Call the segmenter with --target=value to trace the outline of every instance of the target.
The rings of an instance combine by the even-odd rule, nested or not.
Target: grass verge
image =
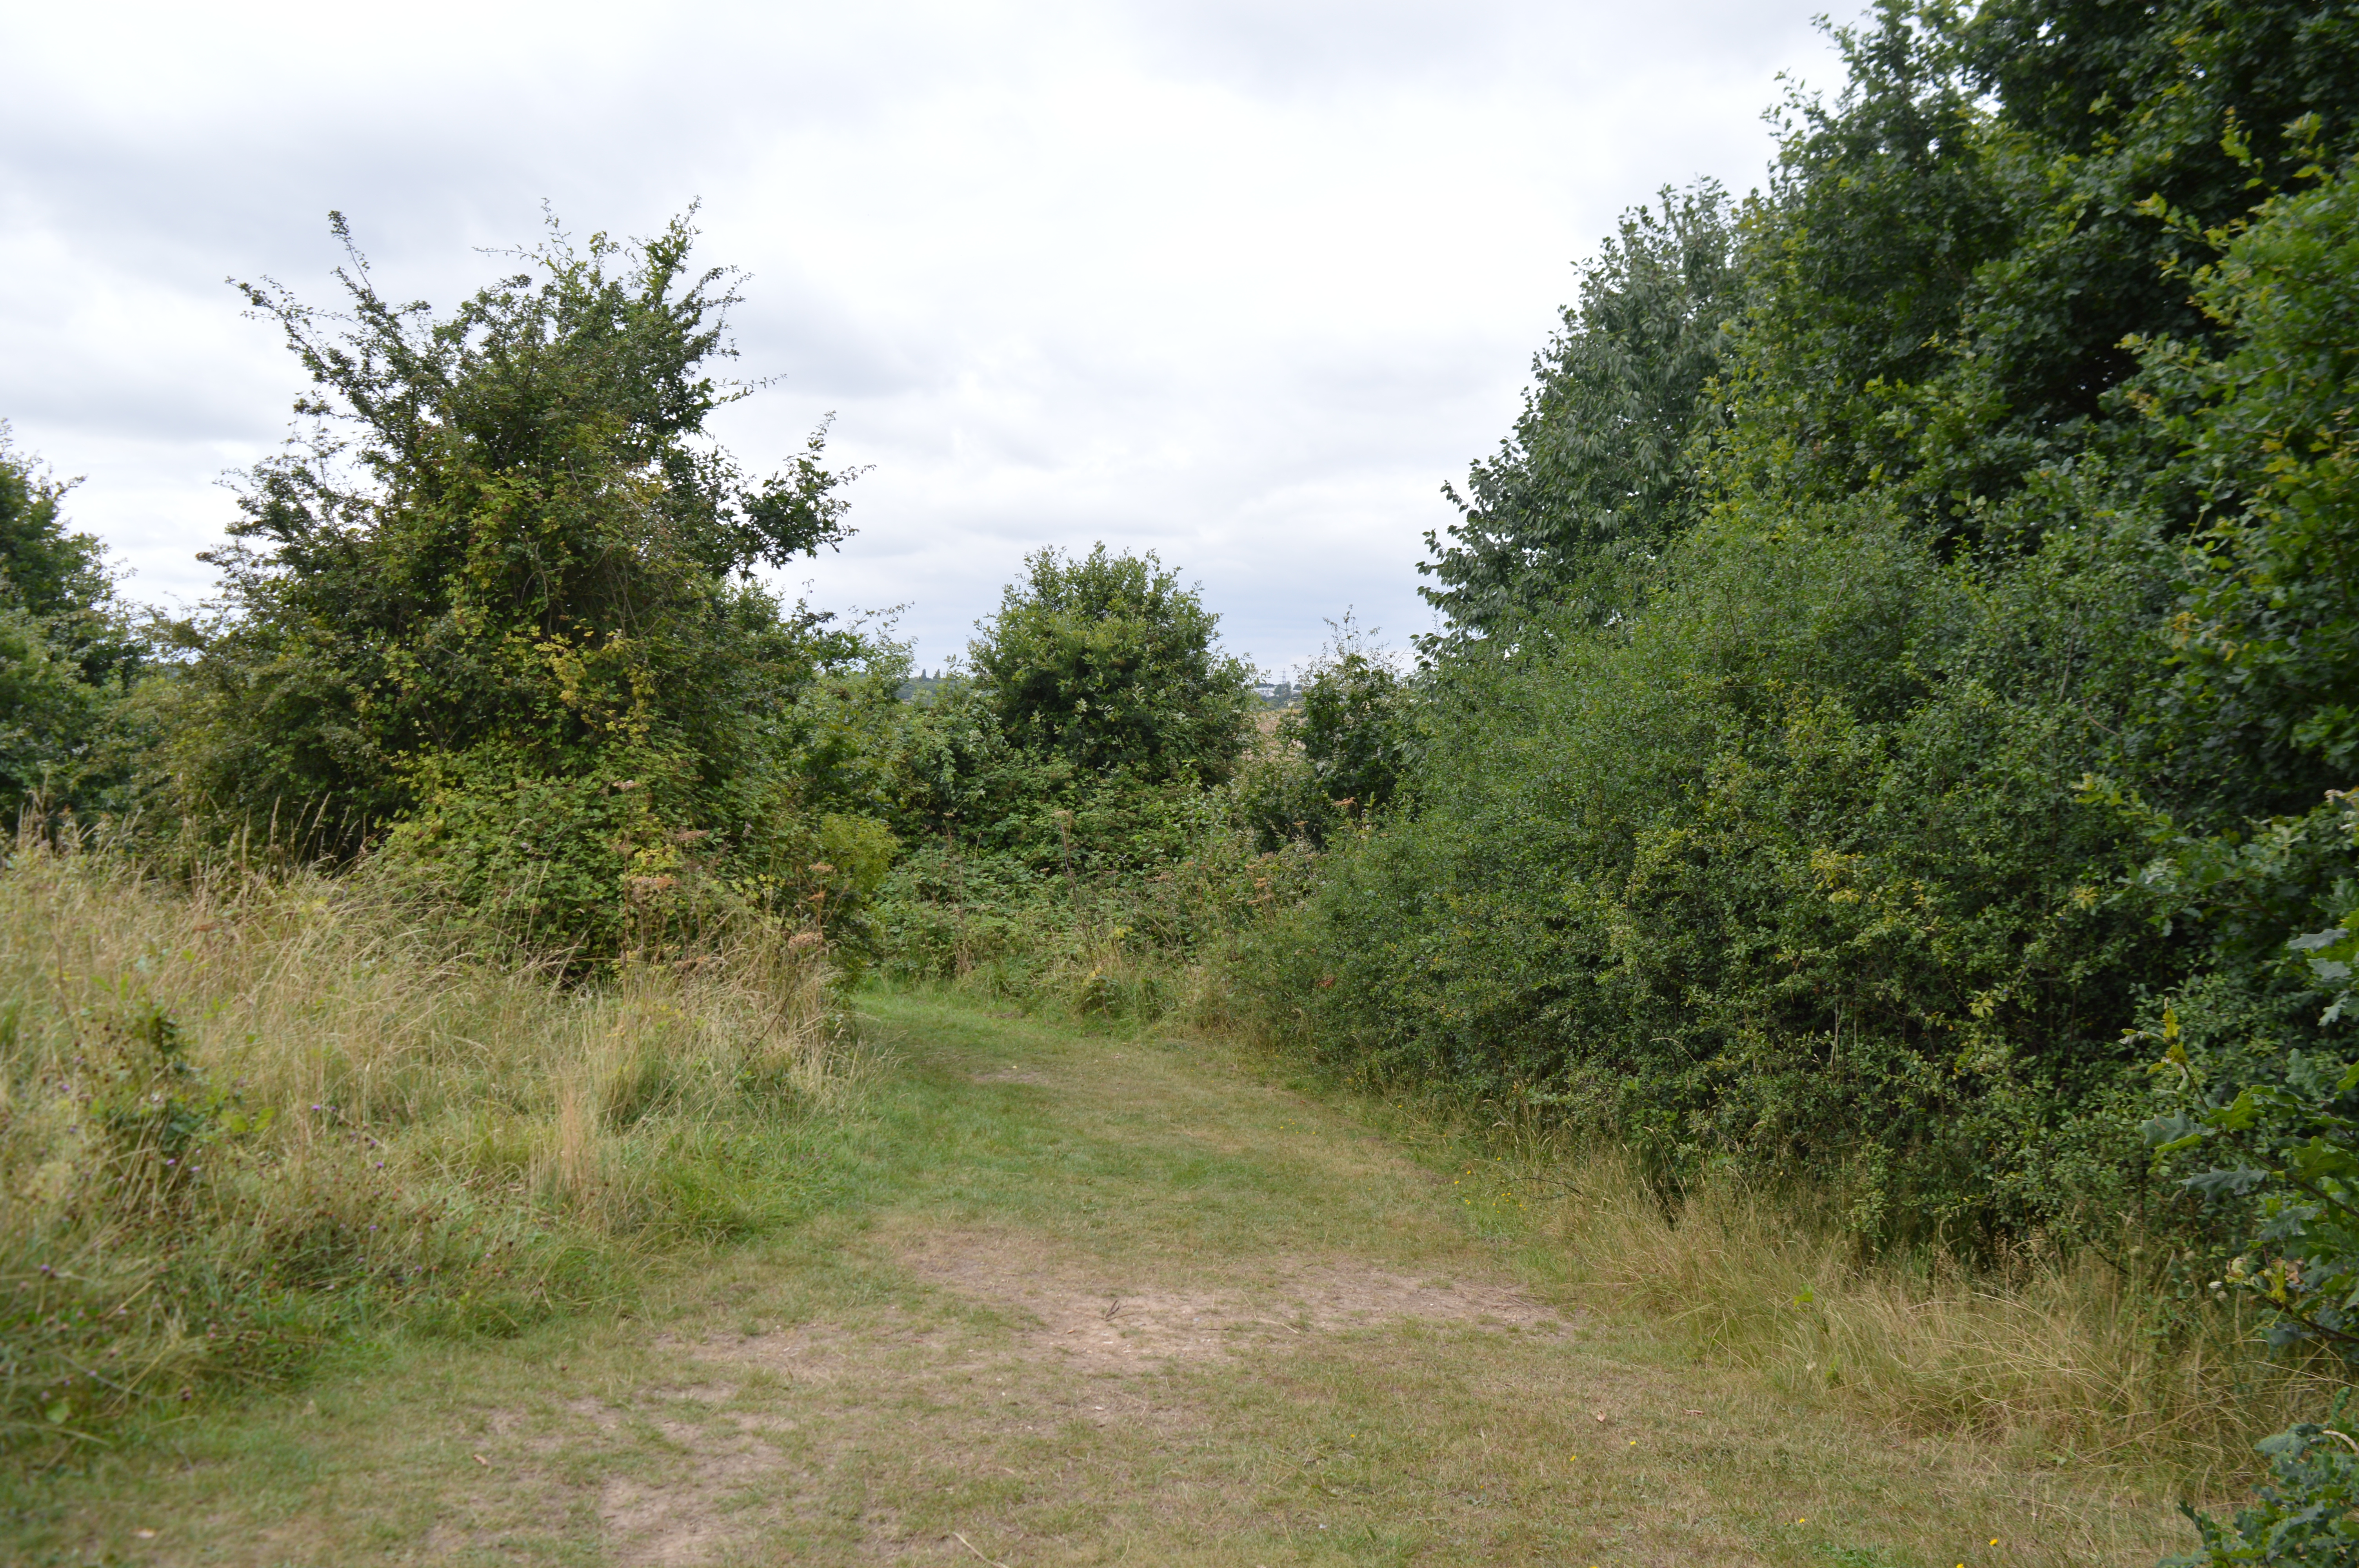
[[[1975,1437],[1908,1433],[1839,1402],[1798,1398],[1743,1367],[1707,1363],[1566,1245],[1541,1201],[1464,1157],[1464,1130],[1404,1148],[1385,1105],[1340,1102],[1283,1060],[1190,1035],[1092,1033],[916,995],[865,994],[879,1065],[857,1108],[770,1179],[791,1185],[816,1164],[836,1173],[802,1218],[663,1274],[636,1318],[604,1313],[541,1322],[509,1340],[390,1339],[315,1374],[299,1397],[214,1407],[148,1447],[92,1457],[34,1494],[0,1496],[19,1561],[309,1564],[368,1560],[704,1564],[876,1562],[1502,1564],[1540,1562],[1914,1568],[2150,1563],[2183,1534],[2158,1477],[2129,1464],[2017,1453]]]
[[[560,984],[554,970],[469,953],[358,879],[214,873],[168,884],[125,860],[26,844],[0,870],[0,1441],[43,1449],[102,1443],[125,1419],[165,1413],[220,1382],[282,1378],[334,1336],[394,1320],[448,1334],[510,1333],[551,1312],[629,1294],[647,1258],[667,1246],[718,1240],[769,1224],[786,1198],[759,1165],[761,1136],[842,1102],[849,1061],[830,1030],[820,955],[780,932],[745,933],[683,963],[631,968],[599,987]]]
[[[1371,1124],[1453,1172],[1461,1199],[1553,1254],[1567,1283],[1647,1315],[1694,1355],[1754,1373],[1785,1394],[1922,1434],[1969,1436],[2017,1451],[2160,1475],[2201,1492],[2239,1489],[2264,1470],[2253,1442],[2326,1407],[2350,1378],[2330,1357],[2271,1351],[2248,1302],[2212,1300],[2181,1277],[2190,1264],[2147,1238],[2125,1234],[2114,1261],[2086,1249],[2069,1255],[2033,1241],[1997,1266],[1968,1267],[1935,1250],[1864,1255],[1830,1194],[1748,1190],[1723,1181],[1667,1196],[1615,1150],[1582,1141],[1522,1108],[1472,1104],[1431,1087],[1372,1087],[1345,1066],[1316,1062],[1260,1016],[1241,971],[1264,959],[1248,911],[1192,966],[1109,946],[1093,962],[1130,997],[1160,999],[1160,1010],[1089,1007],[1081,958],[1041,971],[1058,983],[1016,985],[992,968],[944,980],[926,994],[995,1001],[1045,1020],[1147,1030],[1175,1024],[1223,1036],[1322,1096],[1354,1103]]]
[[[1476,1204],[1514,1205],[1581,1288],[1644,1314],[1698,1357],[1753,1372],[1783,1395],[1921,1434],[1975,1438],[2042,1461],[2158,1474],[2200,1492],[2237,1489],[2262,1470],[2253,1442],[2326,1406],[2348,1377],[2328,1358],[2271,1352],[2256,1314],[2244,1303],[2190,1300],[2091,1254],[2027,1253],[2003,1270],[1970,1271],[1937,1252],[1866,1258],[1835,1219],[1814,1217],[1809,1198],[1705,1184],[1669,1202],[1613,1150],[1516,1154],[1489,1138],[1466,1161],[1461,1177]]]

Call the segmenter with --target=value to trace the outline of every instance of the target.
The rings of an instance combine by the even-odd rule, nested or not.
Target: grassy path
[[[1260,1076],[1216,1046],[1085,1037],[900,997],[873,1002],[883,1060],[857,1116],[773,1181],[790,1190],[800,1221],[653,1292],[649,1315],[551,1326],[510,1343],[382,1346],[327,1369],[298,1391],[190,1421],[158,1443],[56,1482],[0,1542],[0,1562],[206,1563],[1207,1563],[2148,1564],[2180,1535],[2149,1498],[2071,1488],[2029,1461],[1863,1428],[1832,1411],[1799,1408],[1751,1378],[1685,1364],[1657,1336],[1581,1292],[1513,1195],[1469,1172],[1422,1165],[1345,1111]]]

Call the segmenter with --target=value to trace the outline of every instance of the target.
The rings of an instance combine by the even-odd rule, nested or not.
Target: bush
[[[1255,707],[1250,667],[1217,649],[1216,617],[1153,556],[1110,555],[1102,543],[1078,560],[1047,549],[1027,557],[1026,579],[1006,588],[1002,607],[969,651],[979,692],[1011,745],[1044,756],[1060,757],[1083,774],[1128,773],[1149,786],[1181,779],[1213,784],[1228,778],[1245,750]]]
[[[34,460],[11,449],[5,422],[0,422],[0,811],[10,832],[28,805],[45,811],[121,809],[133,770],[125,697],[147,663],[106,568],[103,545],[91,535],[67,532],[61,506],[68,486],[47,476]]]
[[[2340,1399],[2327,1422],[2301,1422],[2257,1444],[2257,1451],[2267,1459],[2274,1484],[2261,1487],[2256,1503],[2239,1509],[2232,1524],[2224,1528],[2210,1516],[2181,1507],[2202,1538],[2202,1551],[2165,1559],[2163,1568],[2221,1568],[2242,1563],[2285,1564],[2299,1568],[2326,1568],[2352,1562],[2359,1548],[2359,1436],[2341,1413],[2347,1398]]]
[[[1336,807],[1360,816],[1389,805],[1411,762],[1416,746],[1412,688],[1390,656],[1353,625],[1348,613],[1326,649],[1307,669],[1299,708],[1282,716],[1276,732],[1281,745],[1299,745],[1320,793]]]
[[[592,960],[612,961],[660,892],[799,878],[807,808],[798,698],[817,670],[858,657],[859,642],[779,605],[751,574],[842,538],[841,474],[823,469],[821,434],[772,480],[756,482],[707,440],[706,419],[736,394],[710,377],[731,295],[725,273],[688,271],[693,232],[683,221],[633,246],[554,235],[526,255],[530,270],[485,287],[445,319],[384,300],[356,250],[342,273],[350,314],[332,319],[277,288],[248,287],[255,311],[277,321],[316,386],[299,407],[321,421],[311,440],[251,473],[230,547],[212,555],[225,594],[178,690],[168,762],[186,820],[217,838],[297,827],[305,852],[349,856],[390,832],[386,857],[466,900],[525,911],[537,933]]]
[[[2120,1041],[2140,982],[2172,974],[2183,949],[2108,896],[2145,853],[2134,831],[2074,804],[2075,771],[2104,753],[2124,698],[2111,674],[2145,646],[2137,606],[2156,601],[2169,556],[2060,540],[2027,561],[1947,566],[1904,524],[1853,512],[1763,536],[1716,527],[1673,547],[1649,615],[1617,628],[1572,627],[1528,654],[1457,660],[1436,676],[1424,753],[1396,814],[1338,851],[1311,912],[1312,984],[1269,1004],[1305,1014],[1323,1049],[1381,1073],[1444,1077],[1476,1093],[1517,1093],[1634,1145],[1664,1179],[1683,1180],[1717,1164],[1846,1187],[1864,1237],[1949,1236],[1957,1245],[2030,1226],[2099,1225],[2149,1202],[2135,1127],[2147,1109]]]
[[[1135,865],[1103,858],[1067,877],[1060,868],[1038,871],[1012,853],[964,851],[947,835],[916,849],[896,866],[878,905],[889,976],[903,982],[941,983],[1079,1018],[1147,1022],[1175,1012],[1200,1022],[1248,1023],[1230,1000],[1234,972],[1253,961],[1263,935],[1287,920],[1317,874],[1318,852],[1299,837],[1270,849],[1260,846],[1242,779],[1234,791],[1193,795],[1154,859]]]

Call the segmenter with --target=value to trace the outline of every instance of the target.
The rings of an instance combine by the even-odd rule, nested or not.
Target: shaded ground
[[[833,1164],[777,1174],[803,1195],[803,1221],[663,1287],[655,1319],[556,1325],[508,1345],[396,1345],[320,1378],[299,1393],[193,1421],[149,1447],[61,1479],[0,1560],[177,1563],[1085,1563],[2147,1564],[2181,1537],[2157,1501],[2022,1457],[1903,1437],[1788,1405],[1755,1380],[1681,1364],[1610,1303],[1574,1298],[1546,1243],[1497,1194],[1475,1195],[1353,1121],[1199,1043],[1111,1042],[891,997],[876,1003],[887,1064]]]

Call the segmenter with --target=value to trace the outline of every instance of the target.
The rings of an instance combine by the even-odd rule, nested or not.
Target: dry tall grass
[[[1519,1104],[1471,1104],[1442,1087],[1375,1084],[1332,1064],[1324,1071],[1368,1094],[1391,1132],[1438,1158],[1465,1160],[1463,1179],[1506,1241],[1538,1236],[1574,1283],[1667,1326],[1697,1355],[1749,1368],[1794,1398],[1842,1405],[1918,1434],[1974,1434],[2064,1463],[2164,1471],[2201,1494],[2216,1486],[2232,1494],[2264,1468],[2252,1444],[2298,1421],[2315,1420],[2354,1379],[2330,1354],[2271,1351],[2259,1315],[2243,1297],[2209,1301],[2169,1286],[2167,1238],[2124,1236],[2114,1252],[2129,1271],[2085,1249],[2071,1254],[2030,1245],[2000,1267],[1964,1268],[1954,1258],[1865,1256],[1833,1196],[1707,1182],[1669,1203],[1621,1151],[1579,1139]],[[1179,1016],[1285,1061],[1301,1061],[1302,1040],[1240,982],[1234,961],[1190,966],[1173,979]]]
[[[748,1200],[729,1183],[733,1129],[837,1103],[847,1091],[847,1059],[829,1027],[821,949],[783,931],[743,932],[685,964],[634,967],[599,988],[560,985],[554,970],[471,957],[355,879],[221,873],[167,887],[120,859],[23,845],[0,875],[0,1434],[84,1433],[155,1397],[187,1397],[207,1375],[266,1370],[307,1341],[395,1306],[488,1326],[616,1287],[616,1262],[654,1238],[730,1229]]]
[[[1671,1326],[1702,1355],[1751,1367],[1794,1397],[1842,1402],[1919,1433],[1975,1433],[2062,1461],[2167,1467],[2198,1483],[2252,1473],[2254,1440],[2324,1408],[2342,1381],[2326,1360],[2293,1361],[2268,1352],[2253,1314],[2237,1303],[2175,1304],[2154,1284],[2093,1257],[2026,1257],[2004,1272],[1970,1272],[1943,1259],[1865,1260],[1836,1223],[1816,1223],[1797,1198],[1707,1185],[1669,1209],[1619,1155],[1595,1152],[1502,1162],[1504,1190],[1532,1190],[1505,1172],[1542,1180],[1559,1195],[1537,1208],[1579,1278]]]

